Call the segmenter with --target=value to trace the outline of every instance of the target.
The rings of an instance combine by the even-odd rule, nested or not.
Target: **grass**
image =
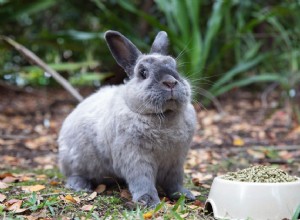
[[[154,209],[147,208],[133,204],[128,196],[125,196],[120,193],[127,190],[124,186],[109,187],[104,192],[99,194],[94,198],[89,198],[91,193],[81,192],[75,192],[65,188],[63,184],[64,180],[60,172],[56,169],[50,170],[35,170],[30,173],[23,170],[16,170],[4,171],[11,173],[17,177],[21,181],[13,183],[9,183],[10,187],[2,190],[1,193],[8,197],[0,205],[0,218],[5,219],[24,219],[38,217],[58,219],[68,218],[77,219],[153,219],[159,217],[166,219],[214,219],[211,217],[205,216],[202,207],[206,198],[204,195],[208,193],[208,189],[197,186],[197,191],[201,191],[201,194],[196,202],[186,202],[184,195],[177,201],[172,202],[164,198],[160,204]],[[23,204],[18,208],[27,209],[20,213],[15,213],[4,208],[4,204],[14,199],[21,200]],[[34,185],[41,185],[46,187],[44,189],[34,192],[25,192],[21,187]],[[187,186],[188,188],[195,189],[195,187],[189,179]],[[84,207],[88,207],[84,211]]]

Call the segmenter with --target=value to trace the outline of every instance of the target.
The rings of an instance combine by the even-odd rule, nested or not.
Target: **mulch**
[[[300,126],[292,112],[292,106],[286,102],[275,91],[267,97],[262,97],[263,94],[237,90],[219,98],[221,109],[217,109],[212,106],[205,108],[200,104],[195,104],[199,121],[196,134],[193,139],[191,150],[186,163],[186,172],[203,179],[211,179],[213,175],[235,169],[248,166],[255,163],[274,163],[284,167],[290,172],[299,175],[300,171]],[[0,169],[4,170],[11,167],[32,168],[52,168],[57,166],[57,135],[64,119],[77,104],[71,96],[61,88],[9,89],[0,87],[0,162]],[[81,93],[86,96],[92,93],[95,89],[81,89]]]

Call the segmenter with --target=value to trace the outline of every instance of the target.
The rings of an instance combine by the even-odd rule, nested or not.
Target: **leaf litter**
[[[51,92],[43,93],[39,92],[32,94],[22,93],[17,96],[13,93],[4,96],[0,94],[2,102],[0,104],[0,162],[0,188],[4,190],[0,196],[0,205],[5,207],[6,212],[11,212],[7,208],[15,203],[5,203],[15,198],[21,200],[15,202],[16,210],[27,209],[32,193],[37,193],[39,208],[35,211],[24,210],[28,219],[36,215],[51,216],[51,209],[57,217],[63,209],[58,207],[71,206],[79,215],[79,210],[86,213],[92,211],[94,215],[105,216],[105,210],[114,201],[109,199],[120,198],[116,206],[117,212],[122,213],[126,203],[130,202],[132,198],[130,193],[126,187],[108,189],[106,185],[102,184],[97,187],[96,194],[74,194],[63,187],[63,180],[55,175],[50,175],[24,172],[16,173],[7,171],[12,169],[39,169],[46,173],[57,168],[57,134],[66,115],[74,108],[75,104],[63,90],[51,90]],[[199,124],[193,140],[192,148],[189,152],[185,166],[186,184],[198,198],[195,202],[184,204],[187,210],[202,210],[213,178],[218,175],[248,167],[253,164],[275,164],[280,168],[292,175],[299,176],[300,168],[300,126],[291,117],[288,109],[279,107],[262,108],[261,98],[246,92],[239,92],[238,95],[229,96],[224,98],[221,103],[226,114],[218,113],[214,108],[202,109],[196,106]],[[175,202],[166,200],[165,206],[172,208]],[[178,215],[189,218],[193,216],[184,211]],[[272,103],[277,102],[277,95],[270,97]],[[160,217],[160,213],[154,213],[152,217]],[[103,203],[102,199],[108,199],[107,203]],[[93,199],[87,201],[87,197],[91,198],[96,195]],[[41,190],[37,185],[44,186]],[[14,100],[14,104],[9,100]]]

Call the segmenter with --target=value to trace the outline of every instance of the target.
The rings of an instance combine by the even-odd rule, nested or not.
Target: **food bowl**
[[[246,182],[242,182],[222,179],[222,175],[218,177],[214,178],[208,198],[205,204],[205,210],[209,213],[213,213],[214,217],[218,219],[240,219],[263,220],[281,220],[285,218],[292,219],[293,216],[300,204],[300,178],[297,178],[298,180],[292,182],[276,183],[266,183]]]

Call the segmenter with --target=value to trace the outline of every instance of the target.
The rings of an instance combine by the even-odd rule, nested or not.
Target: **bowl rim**
[[[246,182],[231,180],[223,179],[222,177],[225,175],[221,175],[214,178],[214,182],[215,180],[220,182],[233,184],[240,185],[253,185],[253,186],[257,185],[261,186],[264,185],[264,186],[268,185],[275,186],[294,185],[300,185],[300,177],[294,176],[298,179],[296,181],[288,182],[269,183],[263,182]]]

